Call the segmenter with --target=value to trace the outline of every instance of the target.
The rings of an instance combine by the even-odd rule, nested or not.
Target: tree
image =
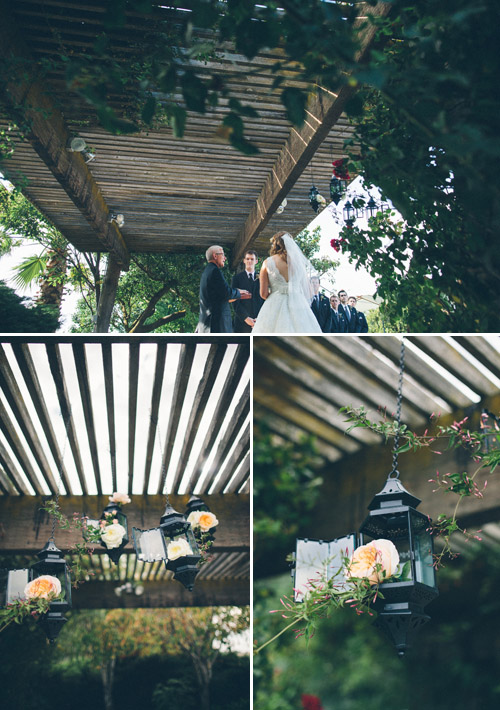
[[[201,254],[170,254],[166,255],[148,254],[134,255],[129,271],[122,274],[119,281],[111,321],[111,328],[116,331],[137,333],[156,332],[194,332],[198,320],[199,304],[199,278],[205,262]],[[94,299],[89,302],[80,302],[74,317],[72,331],[77,332],[89,332],[93,330],[93,316],[96,311]]]
[[[191,661],[193,665],[200,695],[199,706],[202,710],[210,710],[210,683],[212,678],[214,665],[221,653],[229,648],[230,636],[238,634],[249,629],[249,608],[229,607],[206,607],[207,608],[172,609],[160,616],[159,623],[165,650],[170,649],[175,649],[186,655]]]
[[[334,273],[338,266],[339,262],[327,257],[319,258],[316,255],[320,248],[320,240],[322,235],[321,226],[316,226],[313,230],[305,229],[300,232],[296,237],[296,241],[307,259],[309,259],[315,270],[320,277],[327,275],[329,278],[333,278]]]
[[[14,290],[8,287],[5,283],[0,281],[0,332],[11,333],[18,332],[22,333],[29,332],[33,333],[40,332],[56,332],[59,322],[58,312],[56,308],[39,304],[31,304],[27,299],[23,299],[16,294]]]
[[[37,282],[41,288],[36,302],[48,306],[54,306],[60,316],[62,300],[65,288],[70,284],[81,292],[84,299],[88,299],[92,293],[98,298],[100,293],[100,267],[101,259],[100,254],[82,253],[72,247],[61,233],[18,190],[10,191],[0,185],[0,224],[2,236],[2,253],[4,254],[27,242],[32,242],[40,247],[38,253],[25,259],[15,270],[17,285],[22,288]]]
[[[156,638],[153,632],[154,622],[154,614],[141,610],[128,610],[117,609],[109,611],[85,611],[73,613],[58,641],[60,657],[77,659],[83,666],[97,670],[101,676],[105,710],[113,710],[113,687],[117,661],[143,653],[149,653],[154,648],[152,639]]]

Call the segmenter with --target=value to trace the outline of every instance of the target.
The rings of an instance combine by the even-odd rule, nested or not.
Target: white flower
[[[201,515],[202,511],[193,511],[188,515],[187,520],[187,522],[190,523],[193,528],[200,526],[199,525],[199,519]]]
[[[353,554],[349,563],[346,573],[346,578],[367,578],[371,586],[372,585],[381,583],[386,579],[392,576],[396,573],[399,562],[399,555],[395,546],[391,541],[384,539],[377,539],[356,549]]]
[[[179,539],[171,541],[167,546],[167,555],[169,560],[174,560],[184,556],[193,555],[192,551],[187,541],[183,538],[179,538]]]
[[[113,523],[110,525],[105,527],[104,531],[101,536],[102,543],[103,541],[109,549],[118,548],[122,542],[123,538],[126,534],[126,530],[121,524],[117,523]]]
[[[112,496],[109,496],[109,501],[113,503],[116,503],[121,505],[123,504],[127,504],[131,502],[130,498],[126,493],[114,492]]]

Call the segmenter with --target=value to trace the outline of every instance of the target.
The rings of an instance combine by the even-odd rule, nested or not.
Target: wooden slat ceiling
[[[61,510],[70,516],[74,510],[97,518],[113,490],[128,491],[133,503],[124,509],[129,518],[129,527],[155,527],[159,522],[167,491],[175,508],[183,512],[190,494],[199,494],[221,520],[211,561],[202,567],[198,578],[217,586],[223,579],[249,580],[250,401],[249,340],[246,336],[153,336],[141,338],[126,336],[1,336],[0,341],[0,516],[3,532],[0,547],[3,554],[32,554],[44,544],[49,522],[40,510],[43,501],[53,496],[59,486]],[[118,568],[111,564],[106,555],[97,554],[87,561],[97,580],[169,580],[172,575],[159,565],[143,565],[131,554],[123,554]],[[59,547],[67,550],[73,542],[74,533],[59,533]],[[214,587],[215,597],[198,592],[198,603],[215,603],[219,593]],[[220,604],[245,596],[242,582],[235,598],[226,595]],[[155,605],[156,591],[146,605]],[[172,604],[186,601],[182,596]]]
[[[204,249],[215,242],[233,248],[266,181],[273,173],[273,166],[291,131],[280,98],[280,91],[287,85],[301,86],[293,69],[280,90],[271,90],[272,76],[270,69],[283,56],[278,52],[261,54],[250,62],[226,45],[220,48],[218,62],[197,63],[197,72],[202,76],[213,71],[223,74],[233,96],[258,110],[260,117],[245,119],[246,137],[258,146],[260,153],[255,156],[244,156],[217,136],[216,131],[227,112],[227,100],[222,99],[219,106],[205,115],[189,114],[185,137],[181,140],[174,139],[169,127],[162,127],[127,136],[112,136],[99,127],[94,112],[79,98],[67,90],[63,76],[55,70],[49,73],[45,86],[49,97],[61,108],[68,131],[80,134],[97,155],[88,166],[110,211],[125,215],[125,225],[120,230],[130,252],[177,252],[195,248]],[[48,61],[58,57],[61,47],[77,56],[86,51],[102,28],[102,2],[81,3],[46,0],[41,4],[24,0],[18,0],[10,7],[15,22],[34,59]],[[25,193],[77,248],[84,251],[103,251],[103,244],[28,141],[17,142],[13,157],[3,164],[10,174],[29,178]],[[273,216],[253,245],[263,254],[268,252],[270,235],[284,228],[295,235],[315,217],[307,198],[311,182],[311,170],[320,193],[327,194],[332,160],[343,155],[343,143],[353,132],[345,116],[341,116],[287,196],[288,204],[283,214]],[[130,12],[125,27],[113,34],[115,49],[119,49],[122,61],[132,61],[141,47],[141,37],[156,30],[146,18]],[[123,112],[131,98],[125,94],[113,97],[114,106]],[[159,14],[167,16],[170,11],[164,8]],[[318,120],[311,115],[310,121],[315,126]],[[6,126],[5,113],[0,125]]]
[[[254,337],[254,421],[264,420],[280,439],[296,441],[303,431],[317,436],[319,454],[325,463],[335,461],[381,443],[381,438],[373,432],[357,428],[346,434],[345,416],[337,411],[343,406],[366,407],[373,415],[379,407],[391,413],[395,412],[399,374],[400,340],[397,336],[356,336],[324,337]],[[426,425],[432,412],[446,414],[478,406],[479,402],[500,392],[500,352],[483,336],[442,337],[438,336],[417,336],[407,338],[403,390],[402,421],[416,431]],[[456,379],[450,381],[444,370]]]

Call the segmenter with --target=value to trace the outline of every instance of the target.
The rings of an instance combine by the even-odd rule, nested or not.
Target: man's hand
[[[248,291],[246,290],[240,289],[240,297],[242,300],[246,300],[252,298],[252,294]]]
[[[256,319],[250,317],[246,317],[244,322],[248,325],[253,328],[255,324],[256,320]]]

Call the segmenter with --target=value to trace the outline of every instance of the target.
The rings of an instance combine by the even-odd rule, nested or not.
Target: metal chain
[[[398,464],[398,455],[397,451],[399,446],[399,434],[401,419],[402,392],[404,368],[405,364],[405,341],[403,336],[401,343],[400,358],[399,367],[400,367],[397,401],[396,418],[397,426],[394,439],[392,470],[388,477],[389,478],[399,478],[399,472],[397,468]]]

